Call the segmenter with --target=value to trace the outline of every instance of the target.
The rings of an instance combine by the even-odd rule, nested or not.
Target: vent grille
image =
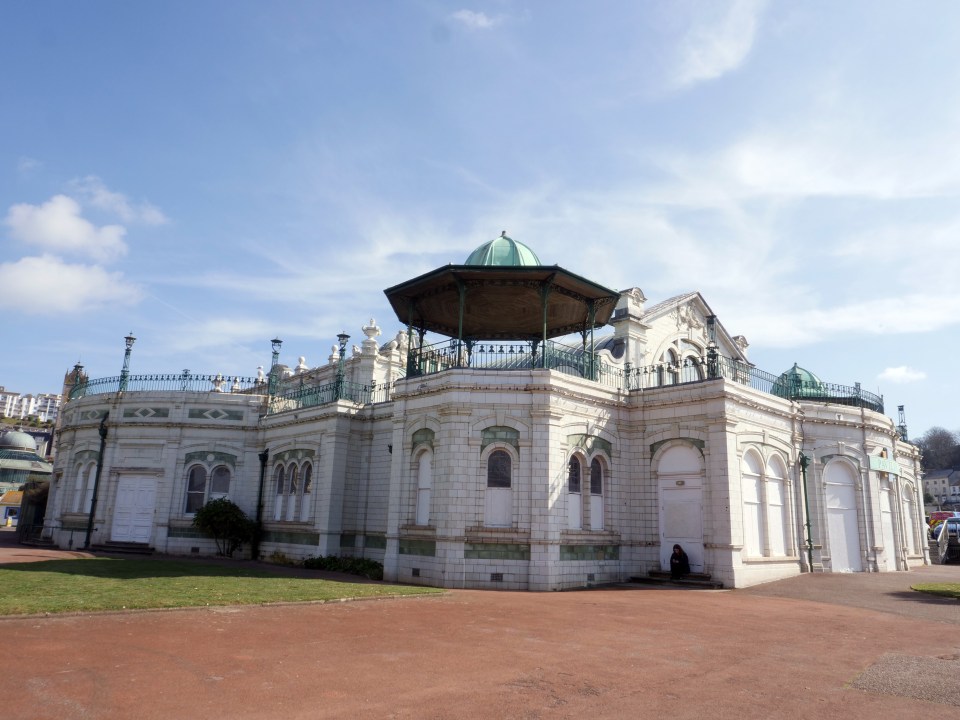
[[[503,582],[503,573],[491,573],[490,577],[490,581],[493,582]]]

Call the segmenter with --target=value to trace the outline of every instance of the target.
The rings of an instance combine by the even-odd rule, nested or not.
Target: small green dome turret
[[[541,266],[540,261],[536,254],[528,247],[522,243],[514,240],[506,235],[504,230],[500,236],[482,245],[472,252],[466,261],[464,265],[493,266],[511,266],[515,267],[528,266]]]
[[[824,383],[814,374],[795,363],[793,367],[780,375],[774,383],[771,389],[772,394],[789,399],[801,399],[807,397],[818,397],[824,394]]]

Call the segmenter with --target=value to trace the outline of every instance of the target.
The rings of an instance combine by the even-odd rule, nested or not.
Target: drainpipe
[[[99,428],[100,442],[99,453],[90,510],[83,549],[89,549],[93,527],[98,498],[98,493],[105,450],[106,437],[108,433],[106,423],[109,416],[109,410],[101,420]]]
[[[251,549],[251,555],[253,560],[258,560],[260,556],[260,544],[262,536],[263,491],[264,487],[265,471],[269,456],[269,450],[265,448],[258,456],[260,461],[260,470],[258,496],[256,511],[256,527]]]
[[[809,464],[809,458],[801,451],[799,458],[799,464],[801,469],[802,479],[802,486],[805,510],[805,532],[806,536],[805,543],[807,548],[808,564],[808,572],[813,572],[812,557],[812,543],[809,502],[807,483],[807,468]]]

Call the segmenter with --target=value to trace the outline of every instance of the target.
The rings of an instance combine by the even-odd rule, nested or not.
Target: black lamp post
[[[87,527],[85,536],[84,549],[88,549],[90,545],[98,497],[99,486],[104,458],[106,440],[108,432],[106,424],[109,416],[109,410],[101,420],[99,427],[100,443],[93,490],[92,495]]]
[[[343,396],[344,382],[344,367],[346,348],[347,342],[350,336],[342,331],[337,336],[339,344],[339,360],[336,374],[335,399],[339,399]]]
[[[129,365],[132,348],[136,339],[131,332],[124,338],[125,342],[125,352],[123,366],[121,373],[119,390],[122,392],[126,392],[129,374]]]
[[[812,552],[813,546],[811,532],[810,511],[807,487],[807,469],[811,460],[801,451],[798,459],[802,477],[802,486],[805,509],[805,529],[806,537],[805,542],[808,559],[808,572],[813,572],[812,557]]]
[[[279,362],[279,355],[283,340],[275,338],[271,340],[272,352],[271,370],[269,374],[268,395],[274,395],[277,391],[279,380],[279,374],[276,368]]]
[[[263,506],[263,493],[265,477],[265,472],[269,456],[269,451],[266,447],[258,456],[260,463],[260,473],[257,504],[256,511],[256,526],[254,530],[254,536],[251,551],[252,559],[257,561],[260,557],[260,548],[263,532],[262,516]]]

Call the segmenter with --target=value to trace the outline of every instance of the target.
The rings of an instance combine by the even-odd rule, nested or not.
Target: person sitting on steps
[[[671,579],[677,580],[690,573],[690,568],[688,556],[679,544],[674,544],[670,562]]]

